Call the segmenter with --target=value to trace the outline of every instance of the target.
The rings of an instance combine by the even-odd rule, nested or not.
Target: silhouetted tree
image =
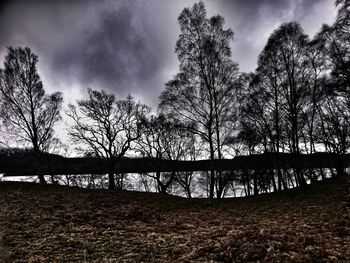
[[[307,56],[308,52],[308,46],[309,40],[298,23],[293,22],[291,23],[283,24],[276,30],[272,33],[264,50],[264,55],[260,56],[260,61],[265,67],[264,71],[266,75],[266,65],[270,76],[273,74],[272,82],[272,86],[275,91],[273,95],[273,100],[279,104],[274,103],[273,111],[274,119],[275,133],[279,135],[280,129],[277,123],[280,117],[276,115],[282,114],[285,119],[286,134],[289,139],[289,146],[291,153],[300,154],[300,139],[304,125],[303,116],[310,86],[310,72],[309,61]],[[305,179],[300,171],[296,171],[296,179],[299,184],[304,185]],[[278,99],[278,94],[281,94],[281,100]],[[280,108],[284,112],[279,112]],[[265,53],[267,57],[264,59]]]
[[[277,152],[276,158],[278,158],[278,153],[284,149],[288,145],[292,153],[299,153],[300,149],[301,137],[307,139],[304,129],[307,123],[308,136],[314,133],[314,122],[316,114],[316,104],[318,97],[318,78],[320,74],[319,58],[316,47],[310,45],[308,39],[299,24],[293,23],[284,24],[272,33],[263,51],[259,56],[258,65],[256,76],[251,83],[251,87],[255,90],[247,104],[254,121],[260,116],[260,128],[266,134],[265,151]],[[277,169],[278,189],[281,190],[283,181],[281,169]],[[301,183],[305,183],[301,174],[297,171],[298,178],[296,179]],[[314,148],[313,139],[309,137],[313,150]],[[250,102],[254,102],[255,107],[250,106]],[[289,137],[288,143],[284,140]]]
[[[301,118],[300,116],[306,101],[306,95],[308,90],[309,80],[307,60],[306,56],[307,52],[308,37],[304,33],[300,25],[295,22],[281,25],[269,38],[268,43],[265,49],[270,51],[270,61],[275,59],[277,70],[275,68],[271,69],[277,72],[280,83],[281,91],[285,105],[284,105],[287,122],[288,133],[291,140],[291,153],[299,153],[300,133],[302,126],[300,122]]]
[[[136,150],[140,153],[142,157],[146,157],[150,161],[154,160],[156,165],[157,159],[178,160],[185,160],[188,156],[190,149],[194,147],[194,141],[190,139],[194,136],[187,131],[186,131],[181,124],[166,120],[163,115],[157,116],[152,115],[146,123],[146,128],[142,136],[137,142]],[[166,173],[158,171],[153,174],[149,174],[157,183],[158,192],[165,193],[170,189],[175,179],[179,177],[181,173],[175,172],[168,172]]]
[[[344,98],[340,96],[333,94],[328,94],[324,100],[322,104],[320,130],[321,128],[321,137],[326,151],[339,154],[345,154],[350,146],[350,112],[345,103],[343,103]]]
[[[203,2],[199,2],[191,8],[185,8],[178,17],[181,32],[177,41],[175,50],[180,62],[180,71],[173,80],[168,82],[160,97],[161,101],[160,106],[163,113],[172,118],[186,123],[189,130],[198,136],[208,144],[210,159],[222,159],[222,148],[225,143],[225,137],[231,135],[236,118],[236,114],[234,105],[235,99],[235,89],[234,82],[237,76],[237,65],[231,61],[230,43],[233,38],[233,32],[229,29],[223,29],[224,19],[220,16],[206,18],[206,11]],[[219,172],[217,179],[213,169],[211,169],[210,180],[210,199],[214,197],[215,183],[219,184],[217,195],[219,198],[222,193],[221,177]]]
[[[303,110],[304,114],[305,124],[304,132],[305,152],[308,153],[316,153],[316,145],[317,141],[318,129],[320,122],[320,109],[325,96],[326,82],[326,74],[328,70],[326,59],[324,54],[325,50],[322,41],[316,38],[308,44],[308,49],[306,54],[308,63],[307,65],[309,72],[309,80],[308,91],[306,95],[306,103]]]
[[[325,96],[325,86],[327,69],[325,40],[318,36],[311,43],[298,23],[292,22],[281,26],[272,33],[265,47],[259,56],[258,67],[255,74],[246,77],[246,82],[250,85],[242,85],[244,92],[241,92],[241,121],[243,129],[254,129],[259,136],[265,152],[277,152],[276,159],[279,153],[288,150],[292,153],[299,154],[303,149],[307,153],[316,153],[316,144],[319,140],[321,119],[320,112],[325,112],[322,107]],[[283,178],[281,169],[277,169],[277,186],[279,190],[286,187],[286,182]],[[305,179],[301,171],[295,170],[295,179],[298,184],[305,184]],[[275,189],[274,175],[270,180]],[[246,136],[250,134],[243,130],[242,135]],[[249,148],[249,143],[247,138],[245,142]]]
[[[323,143],[327,151],[334,152],[340,154],[345,154],[349,148],[350,95],[350,39],[349,35],[350,27],[350,2],[347,0],[337,0],[336,4],[338,8],[338,12],[336,20],[331,26],[327,25],[323,26],[321,31],[316,37],[320,50],[325,60],[326,70],[330,72],[325,81],[324,95],[321,100],[322,104],[319,106],[320,122],[318,126],[318,135],[317,140]],[[342,173],[344,169],[339,166],[338,173]]]
[[[254,150],[255,146],[262,145],[262,151],[267,151],[269,150],[272,137],[272,131],[273,127],[271,121],[271,111],[268,110],[267,106],[269,102],[269,96],[264,88],[266,88],[259,76],[255,75],[244,76],[244,80],[240,79],[241,87],[245,90],[240,95],[240,105],[239,103],[240,111],[240,132],[238,135],[238,142],[243,142],[245,145],[248,151],[245,151],[245,154],[251,154]],[[248,140],[254,138],[249,138],[246,136],[251,136],[254,129],[255,139],[259,139],[259,142],[248,142]]]
[[[61,119],[60,112],[62,101],[63,101],[61,93],[57,92],[50,95],[46,95],[36,67],[39,58],[28,48],[14,48],[10,47],[4,63],[4,69],[0,69],[0,98],[1,102],[0,113],[4,125],[10,133],[16,136],[16,139],[29,144],[33,147],[35,153],[39,153],[48,149],[50,143],[55,140],[53,128],[56,122]],[[45,183],[44,175],[39,177],[41,183]]]
[[[136,103],[130,95],[124,100],[116,100],[115,96],[105,91],[99,91],[88,89],[89,99],[78,101],[78,107],[69,104],[69,110],[66,114],[72,119],[73,124],[68,130],[69,134],[74,142],[81,144],[83,147],[78,149],[84,152],[89,151],[95,156],[105,159],[110,171],[109,174],[109,189],[115,189],[115,175],[114,168],[116,164],[126,153],[131,148],[131,143],[140,138],[144,130],[145,116],[150,112],[150,108],[140,103]]]
[[[168,149],[169,145],[174,138],[172,137],[174,134],[175,128],[172,123],[167,121],[163,116],[157,116],[152,115],[146,122],[146,128],[143,134],[137,141],[136,151],[140,153],[142,157],[150,158],[151,162],[153,158],[156,164],[157,159],[168,159]],[[158,192],[162,193],[166,193],[169,188],[174,180],[175,174],[163,173],[158,171],[153,174],[147,174],[157,182],[157,188]]]
[[[237,136],[236,140],[236,144],[241,142],[245,147],[246,145],[246,152],[250,155],[254,153],[256,148],[262,141],[261,137],[258,133],[257,130],[252,127],[249,122],[245,122],[243,121],[242,123],[241,130]]]
[[[178,141],[171,150],[171,154],[178,160],[195,161],[199,151],[200,144],[196,140],[195,136],[188,132],[182,131],[178,137]],[[176,172],[175,181],[177,185],[181,187],[183,191],[187,198],[191,198],[193,190],[195,186],[194,177],[196,173],[189,171],[191,172]]]
[[[257,75],[252,83],[253,86],[257,86],[260,94],[258,98],[253,98],[256,100],[262,100],[259,102],[264,104],[264,112],[267,116],[266,121],[270,127],[268,134],[271,146],[269,150],[278,153],[281,149],[283,128],[283,97],[282,91],[283,85],[281,75],[283,69],[280,64],[280,60],[276,59],[276,54],[277,52],[274,41],[269,41],[259,56],[257,72]]]
[[[321,37],[325,40],[325,44],[327,51],[330,66],[332,71],[331,73],[332,77],[337,84],[337,89],[344,92],[343,96],[349,96],[350,84],[350,38],[349,34],[350,26],[350,2],[347,0],[337,0],[336,3],[338,7],[338,12],[337,17],[335,23],[331,26],[324,26],[321,32]]]

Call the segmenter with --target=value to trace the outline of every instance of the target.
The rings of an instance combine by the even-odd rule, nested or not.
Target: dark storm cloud
[[[183,8],[192,5],[194,1],[183,0],[179,1],[152,0],[116,1],[111,0],[89,1],[73,1],[15,0],[0,4],[0,62],[6,52],[6,47],[24,45],[31,47],[40,59],[39,69],[45,85],[50,91],[62,90],[68,99],[80,94],[87,87],[98,89],[103,88],[115,92],[120,98],[130,93],[155,107],[164,83],[176,73],[178,65],[174,52],[174,48],[178,33],[177,17]],[[234,60],[238,62],[242,71],[251,71],[255,68],[257,57],[271,32],[283,22],[299,20],[308,34],[314,34],[322,23],[331,23],[335,13],[332,0],[326,0],[221,0],[219,1],[206,1],[208,15],[222,14],[225,18],[227,27],[231,27],[235,33],[235,40],[232,45]]]
[[[91,83],[100,83],[114,90],[127,90],[137,88],[132,85],[133,79],[147,81],[154,72],[162,66],[162,61],[158,57],[162,52],[162,48],[152,45],[154,37],[149,29],[138,24],[130,10],[125,7],[122,7],[117,10],[100,12],[97,30],[87,31],[80,36],[82,38],[79,45],[69,46],[55,53],[53,59],[53,66],[60,72],[64,72],[69,73],[70,69],[67,69],[67,64],[74,69],[83,83],[88,85]]]
[[[119,97],[123,97],[130,93],[145,99],[147,103],[156,105],[159,94],[164,84],[174,73],[177,66],[174,54],[174,48],[176,36],[173,32],[176,27],[176,18],[169,24],[167,20],[171,11],[166,9],[166,5],[149,1],[135,1],[131,2],[123,1],[108,1],[103,1],[15,1],[2,8],[0,20],[0,35],[5,37],[0,37],[0,51],[3,55],[6,51],[5,47],[24,45],[31,47],[35,53],[39,55],[40,63],[39,67],[45,82],[54,89],[59,87],[69,94],[70,88],[79,86],[84,90],[87,86],[98,89],[102,88],[114,91]],[[175,11],[180,12],[182,7],[178,7]]]
[[[256,65],[257,57],[263,48],[271,32],[277,28],[282,23],[293,21],[299,21],[307,34],[311,37],[317,32],[323,23],[332,23],[335,17],[336,13],[335,5],[333,0],[239,0],[235,1],[229,0],[221,0],[214,3],[209,1],[209,7],[224,16],[226,21],[226,25],[232,28],[235,33],[235,40],[232,45],[233,55],[234,59],[238,62],[242,71],[253,71]]]

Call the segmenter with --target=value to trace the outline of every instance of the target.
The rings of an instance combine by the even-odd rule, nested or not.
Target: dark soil
[[[343,177],[316,183],[302,190],[291,190],[276,194],[267,194],[248,198],[226,199],[214,207],[208,206],[205,199],[188,199],[151,193],[80,189],[60,186],[13,182],[0,182],[0,262],[350,262],[350,207],[349,184],[347,178]]]

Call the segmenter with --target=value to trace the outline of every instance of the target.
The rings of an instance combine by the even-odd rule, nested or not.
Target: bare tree
[[[231,134],[235,121],[235,89],[234,82],[237,76],[238,69],[236,64],[231,59],[230,43],[233,38],[232,29],[223,29],[224,19],[220,16],[206,18],[206,11],[203,2],[199,2],[191,8],[185,8],[178,17],[181,32],[175,48],[180,62],[180,71],[175,78],[167,83],[166,88],[162,93],[160,107],[163,112],[174,119],[187,123],[189,130],[200,137],[209,147],[209,155],[211,160],[223,158],[222,148],[225,143],[225,137]],[[220,174],[211,169],[210,178],[210,199],[214,197],[215,184],[219,182],[217,197],[221,196],[222,191]]]
[[[153,158],[156,162],[158,159],[177,160],[184,160],[188,155],[190,147],[194,147],[192,139],[193,135],[184,129],[183,125],[166,120],[164,116],[160,115],[161,116],[151,116],[147,121],[147,128],[142,136],[137,142],[136,150],[144,157],[148,158],[151,162]],[[158,191],[162,193],[167,193],[173,183],[181,174],[177,172],[162,172],[158,171],[147,175],[156,180]]]
[[[136,103],[134,99],[129,95],[125,100],[116,100],[115,96],[105,91],[99,91],[88,89],[89,99],[78,101],[78,107],[69,104],[69,110],[66,114],[72,119],[74,124],[68,130],[69,134],[73,141],[82,146],[77,149],[83,152],[89,152],[93,155],[104,159],[109,168],[109,189],[115,189],[115,173],[114,168],[116,164],[126,153],[131,148],[131,144],[141,136],[144,126],[144,121],[145,117],[150,111],[149,107],[140,103]]]
[[[274,130],[276,134],[278,144],[275,148],[277,152],[280,147],[281,131],[279,123],[280,119],[284,117],[285,131],[291,153],[296,154],[300,154],[300,146],[303,129],[305,126],[305,112],[311,85],[310,80],[310,60],[307,56],[310,50],[308,36],[304,34],[303,30],[299,24],[295,22],[283,24],[272,33],[265,48],[259,59],[259,72],[269,79],[269,83],[268,87],[272,87],[272,96],[271,101],[275,101],[272,112],[274,121]],[[306,183],[301,171],[295,169],[296,181],[301,185],[305,185]]]
[[[8,132],[16,136],[15,140],[19,140],[25,144],[29,143],[33,148],[35,153],[39,153],[46,150],[55,138],[53,128],[56,122],[61,119],[60,112],[63,99],[61,93],[57,92],[50,95],[46,95],[36,67],[39,58],[28,48],[14,48],[10,47],[4,63],[4,69],[0,69],[0,98],[1,102],[0,115]],[[39,177],[41,183],[45,183],[44,175]]]

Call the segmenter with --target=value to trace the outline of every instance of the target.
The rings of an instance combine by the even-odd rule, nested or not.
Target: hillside
[[[312,154],[269,153],[244,155],[238,155],[231,159],[217,159],[212,161],[208,159],[202,159],[193,161],[161,159],[157,158],[132,158],[122,157],[114,166],[115,173],[140,173],[161,171],[162,172],[176,171],[180,172],[185,171],[209,171],[211,167],[217,171],[226,171],[246,169],[251,170],[257,169],[258,170],[300,168],[300,169],[319,168],[329,168],[350,167],[350,154],[341,155],[332,153],[321,152]],[[30,150],[10,149],[0,150],[0,172],[10,176],[48,174],[52,175],[73,174],[105,174],[110,172],[105,159],[94,157],[79,157],[69,158],[54,154],[43,153],[37,154]]]
[[[39,184],[6,182],[0,183],[0,232],[1,236],[0,251],[0,262],[209,262],[345,262],[350,262],[350,202],[348,178],[343,177],[316,183],[304,190],[291,190],[277,194],[267,194],[256,197],[231,199],[224,200],[220,206],[212,207],[207,206],[206,201],[198,199],[190,200],[178,197],[157,194],[121,191],[90,190],[50,185],[43,186]]]

